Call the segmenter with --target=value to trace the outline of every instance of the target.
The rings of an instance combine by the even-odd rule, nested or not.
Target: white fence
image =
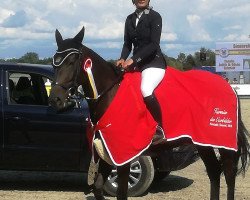
[[[250,84],[231,84],[231,87],[235,89],[237,93],[241,98],[241,96],[244,97],[249,97],[250,99]]]

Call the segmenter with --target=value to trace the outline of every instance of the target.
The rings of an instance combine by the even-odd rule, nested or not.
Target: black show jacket
[[[126,20],[125,25],[124,39],[124,43],[121,55],[121,58],[125,60],[127,59],[132,49],[133,44],[133,56],[131,57],[136,65],[140,68],[144,68],[142,70],[146,68],[151,67],[166,68],[166,64],[160,48],[160,40],[162,28],[162,19],[159,13],[151,9],[149,10],[145,10],[139,20],[139,21],[136,27],[136,21],[137,15],[135,12],[129,15]]]

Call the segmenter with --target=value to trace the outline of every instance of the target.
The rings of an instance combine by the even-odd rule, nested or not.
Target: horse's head
[[[59,31],[57,29],[55,35],[58,49],[53,58],[53,65],[55,72],[54,82],[52,85],[49,101],[51,105],[59,111],[65,110],[73,106],[75,101],[72,101],[72,96],[78,93],[77,87],[81,85],[84,92],[84,95],[88,102],[91,117],[93,121],[95,121],[100,118],[110,103],[122,78],[122,75],[119,70],[117,72],[117,67],[106,61],[93,51],[82,44],[82,42],[84,35],[84,27],[74,38],[67,39],[63,39]]]
[[[56,53],[53,58],[53,66],[55,71],[54,82],[52,85],[51,91],[49,99],[50,104],[59,111],[67,109],[74,106],[74,101],[70,98],[76,91],[78,86],[80,85],[78,80],[82,54],[82,46],[83,48],[82,42],[84,35],[84,26],[81,31],[73,38],[67,39],[64,40],[58,30],[56,30],[55,35],[56,40],[58,48]]]

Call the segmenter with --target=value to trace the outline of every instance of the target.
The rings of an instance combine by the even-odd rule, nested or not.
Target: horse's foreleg
[[[99,167],[97,177],[96,176],[93,188],[93,192],[96,199],[97,200],[105,200],[103,193],[103,186],[108,177],[111,172],[113,167],[111,166],[107,163],[101,159],[100,159],[99,163]]]
[[[220,150],[220,151],[222,163],[224,173],[227,186],[227,200],[234,200],[235,192],[235,182],[237,171],[237,165],[239,157],[239,156],[236,152],[223,149]]]
[[[221,169],[221,165],[217,158],[213,149],[214,148],[208,147],[197,147],[199,154],[205,165],[210,182],[210,200],[219,200],[220,192],[220,179]]]
[[[127,200],[128,183],[129,177],[130,168],[130,164],[125,164],[125,165],[117,167],[118,181],[117,196],[117,200]]]

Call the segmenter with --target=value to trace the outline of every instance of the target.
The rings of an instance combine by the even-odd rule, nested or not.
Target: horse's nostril
[[[60,103],[60,98],[59,97],[55,97],[51,98],[50,96],[48,103],[49,101],[49,105],[53,105],[51,106],[58,104],[59,101]]]
[[[72,96],[76,94],[76,89],[73,87],[72,87],[68,90],[69,96]]]

